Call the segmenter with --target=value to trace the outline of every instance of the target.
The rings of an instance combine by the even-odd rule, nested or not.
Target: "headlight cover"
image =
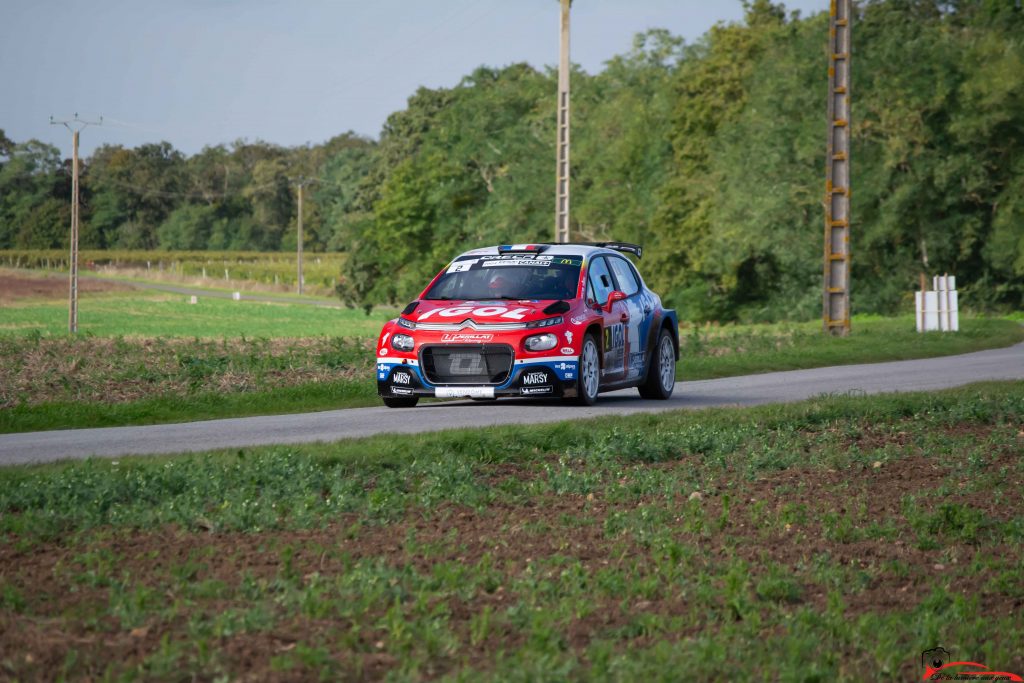
[[[394,334],[391,339],[391,344],[394,349],[401,351],[411,351],[414,347],[414,340],[411,336],[402,334]]]
[[[530,329],[547,327],[557,325],[563,323],[563,319],[560,315],[555,317],[533,321],[526,323],[526,328]]]
[[[412,330],[416,329],[416,324],[413,322],[402,317],[400,317],[396,320],[398,325],[408,329]]]
[[[549,333],[528,337],[525,341],[525,346],[528,351],[543,351],[552,349],[558,344],[558,336]]]

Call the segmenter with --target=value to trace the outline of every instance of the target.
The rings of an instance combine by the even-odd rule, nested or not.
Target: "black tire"
[[[596,402],[600,383],[600,356],[599,347],[593,335],[589,333],[584,337],[579,358],[576,385],[576,396],[569,400],[577,405],[592,406]]]
[[[665,400],[671,397],[674,387],[676,358],[673,338],[670,332],[663,328],[659,334],[658,341],[653,351],[645,382],[637,387],[642,398],[658,400]]]
[[[382,397],[385,405],[390,408],[410,408],[417,405],[419,397],[413,396],[411,397]]]

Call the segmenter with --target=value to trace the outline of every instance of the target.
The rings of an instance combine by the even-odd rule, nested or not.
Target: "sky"
[[[538,68],[558,65],[559,7],[558,0],[91,0],[0,0],[0,129],[17,142],[35,138],[55,145],[70,156],[71,137],[65,127],[50,125],[49,118],[105,119],[103,125],[82,132],[80,152],[87,157],[99,144],[135,145],[166,140],[189,155],[208,145],[258,139],[287,146],[321,142],[348,130],[376,139],[388,114],[401,109],[418,87],[452,87],[479,65],[500,66],[526,61]],[[744,10],[740,0],[575,0],[572,7],[571,59],[589,73],[598,73],[609,58],[629,50],[635,33],[662,27],[692,43],[717,22],[741,21]],[[789,0],[785,6],[806,16],[827,9],[829,0]]]

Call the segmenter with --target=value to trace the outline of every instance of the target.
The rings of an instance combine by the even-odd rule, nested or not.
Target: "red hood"
[[[452,301],[421,300],[415,310],[404,317],[415,322],[456,324],[469,319],[478,324],[521,323],[552,317],[552,314],[546,314],[542,311],[557,300],[488,300]]]

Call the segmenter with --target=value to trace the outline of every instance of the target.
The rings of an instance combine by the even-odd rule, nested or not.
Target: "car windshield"
[[[576,297],[582,263],[582,256],[570,256],[537,254],[505,254],[496,256],[465,256],[454,261],[422,298],[430,300],[477,300],[510,299],[541,300],[572,299]]]

